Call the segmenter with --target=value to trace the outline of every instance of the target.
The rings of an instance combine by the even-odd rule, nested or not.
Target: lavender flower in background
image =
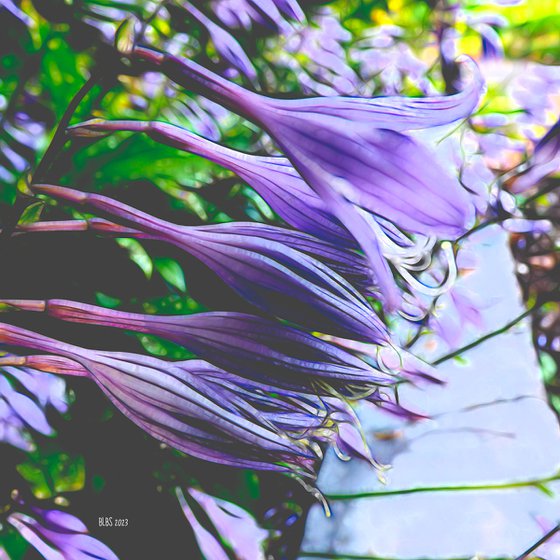
[[[176,494],[184,514],[192,528],[200,550],[206,560],[229,560],[230,556],[227,551],[229,549],[237,560],[265,560],[264,545],[269,536],[269,532],[261,528],[250,513],[238,506],[225,500],[214,497],[193,488],[188,488],[188,495],[205,514],[212,526],[213,531],[208,530],[200,522],[181,489],[177,486]]]
[[[268,27],[272,27],[278,31],[283,32],[288,25],[282,14],[289,18],[304,22],[305,16],[301,8],[296,0],[213,0],[213,10],[219,18],[227,27],[251,29],[253,23]]]
[[[538,184],[547,176],[556,172],[560,169],[560,119],[550,129],[538,142],[530,159],[526,170],[516,178],[514,178],[511,190],[515,193],[520,193],[530,189]]]
[[[349,53],[350,58],[359,64],[359,70],[360,78],[366,83],[364,93],[373,94],[376,88],[374,79],[377,78],[381,86],[380,92],[389,95],[402,93],[405,78],[425,94],[435,94],[434,88],[427,77],[428,65],[414,54],[411,48],[405,41],[401,40],[404,30],[396,25],[381,25],[367,31],[366,34],[353,43]]]
[[[248,78],[251,82],[255,82],[257,78],[256,70],[241,46],[235,38],[227,31],[215,23],[205,14],[190,2],[183,0],[179,5],[202,25],[203,25],[210,37],[218,54],[226,61]]]
[[[360,91],[360,83],[356,74],[348,63],[344,46],[352,37],[351,33],[346,30],[330,8],[326,6],[319,9],[308,26],[300,27],[295,26],[282,36],[270,38],[268,42],[270,54],[275,67],[284,67],[294,71],[304,92],[322,95],[345,95],[354,94]]]
[[[149,357],[128,353],[93,351],[68,344],[7,324],[0,324],[0,343],[53,354],[54,358],[47,356],[0,358],[0,364],[27,365],[64,374],[85,376],[91,378],[122,413],[153,437],[191,456],[236,467],[296,473],[303,476],[313,476],[313,466],[315,455],[306,440],[295,440],[274,427],[247,403],[245,415],[234,413],[223,406],[224,395],[212,391],[208,384],[197,380],[200,371],[204,372],[213,367],[205,362],[195,360],[173,363]]]
[[[26,368],[5,367],[0,372],[0,440],[19,448],[28,451],[36,448],[29,430],[33,430],[43,435],[52,436],[55,432],[49,423],[45,414],[46,409],[51,406],[60,413],[66,412],[68,408],[64,381],[50,374],[35,370]],[[15,382],[19,383],[28,393],[27,395],[18,390]],[[13,381],[9,382],[8,375]]]
[[[24,539],[40,553],[45,560],[85,560],[89,559],[106,560],[118,560],[117,556],[104,544],[90,535],[86,526],[76,517],[66,512],[58,510],[50,510],[34,507],[30,511],[32,515],[16,512],[8,515],[8,521],[20,534]]]
[[[51,185],[35,185],[35,191],[80,204],[86,204],[125,220],[154,238],[174,244],[204,263],[245,299],[260,309],[314,330],[319,329],[330,334],[375,342],[386,342],[389,338],[385,326],[362,295],[346,280],[324,264],[306,254],[289,247],[280,241],[271,241],[269,237],[260,237],[260,224],[241,224],[235,223],[194,227],[179,226],[154,217],[106,197]],[[278,235],[283,235],[281,227]]]
[[[383,258],[379,240],[373,232],[375,220],[359,209],[364,209],[390,220],[406,230],[421,233],[429,232],[444,237],[455,237],[466,231],[473,217],[472,203],[456,179],[440,166],[432,152],[399,131],[442,125],[468,116],[478,101],[482,85],[477,77],[473,78],[468,88],[456,96],[418,100],[397,97],[373,99],[347,98],[328,98],[297,100],[278,100],[257,95],[229,82],[188,60],[162,54],[138,47],[133,55],[159,68],[179,84],[201,92],[259,124],[274,138],[306,181],[331,208],[332,212],[349,230],[364,250],[376,272],[376,280],[390,310],[399,306],[399,294],[388,265]],[[404,197],[408,203],[406,210],[400,202]]]

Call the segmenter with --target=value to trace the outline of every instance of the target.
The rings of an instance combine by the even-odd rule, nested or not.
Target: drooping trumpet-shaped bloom
[[[49,510],[33,507],[30,515],[18,512],[12,513],[8,516],[8,521],[30,545],[34,547],[45,560],[85,560],[89,559],[106,560],[118,560],[117,556],[104,544],[90,535],[88,530],[84,523],[76,517],[66,512],[58,510]]]
[[[199,520],[181,489],[177,487],[176,492],[179,503],[185,516],[192,528],[200,550],[206,560],[229,560],[230,556],[226,550],[230,548],[237,560],[265,560],[264,544],[270,533],[259,526],[253,516],[247,511],[233,503],[209,495],[199,490],[192,488],[188,488],[188,495],[204,512],[212,524],[215,534],[204,527]]]
[[[187,454],[202,459],[238,467],[312,474],[312,465],[315,455],[304,439],[295,440],[277,429],[246,402],[244,415],[233,412],[225,406],[223,394],[213,390],[200,374],[214,368],[210,364],[196,360],[173,363],[137,354],[95,351],[68,344],[7,324],[0,324],[0,343],[54,354],[54,360],[49,355],[0,359],[0,363],[28,365],[60,373],[90,377],[122,413],[153,437]]]
[[[351,235],[332,213],[327,205],[305,182],[293,167],[287,158],[276,156],[270,157],[253,155],[241,152],[219,145],[178,126],[156,121],[104,121],[100,119],[94,119],[69,128],[68,132],[73,136],[93,137],[117,131],[129,131],[145,133],[155,140],[185,151],[204,157],[234,172],[256,191],[285,222],[301,231],[306,232],[321,239],[351,248],[355,243]]]
[[[51,185],[34,185],[35,191],[80,204],[86,204],[124,220],[151,237],[174,244],[202,262],[245,299],[260,309],[310,329],[344,337],[375,342],[386,342],[388,338],[387,329],[362,295],[346,280],[322,262],[283,243],[285,231],[278,227],[278,240],[271,239],[270,234],[276,228],[248,223],[234,223],[192,227],[181,226],[162,220],[104,196]]]
[[[356,242],[349,232],[334,215],[328,205],[305,182],[286,158],[254,156],[229,149],[209,141],[186,130],[166,123],[141,121],[104,121],[96,119],[69,128],[71,135],[91,137],[101,136],[117,130],[144,132],[154,139],[167,144],[205,157],[234,171],[256,190],[286,222],[298,229],[332,244],[351,249],[357,248]],[[327,264],[368,295],[372,295],[372,279],[375,275],[365,258],[361,257],[354,251],[346,251],[323,245],[292,232],[285,232],[285,241],[288,245],[308,253]],[[421,239],[413,240],[388,221],[378,216],[368,215],[368,219],[372,231],[380,243],[383,256],[393,263],[394,267],[405,276],[409,269],[416,271],[420,269],[418,264],[424,261],[430,264],[428,257],[434,246]],[[278,229],[272,228],[274,238],[278,238]],[[266,232],[263,225],[260,233]]]
[[[326,264],[333,270],[345,278],[365,295],[376,295],[376,290],[371,281],[371,277],[368,271],[369,264],[362,254],[344,248],[340,248],[333,244],[294,230],[252,223],[246,231],[243,223],[238,222],[235,227],[235,231],[245,231],[249,236],[257,229],[260,237],[285,244],[290,247],[307,254]],[[15,233],[64,232],[92,231],[107,235],[122,237],[130,237],[140,239],[157,239],[157,236],[151,235],[137,229],[120,225],[101,218],[89,218],[91,219],[43,221],[17,225]]]
[[[379,215],[410,231],[450,238],[457,237],[466,231],[474,215],[473,204],[457,179],[439,163],[434,153],[422,144],[403,134],[407,130],[437,126],[468,117],[477,103],[482,86],[477,72],[468,88],[453,96],[418,99],[391,97],[371,99],[338,97],[283,100],[262,96],[237,86],[191,61],[137,47],[132,56],[152,64],[182,86],[206,95],[258,124],[269,133],[305,180],[325,202],[361,246],[370,260],[389,309],[399,305],[399,294],[386,261],[382,258],[380,244],[372,230],[371,220],[362,210]]]
[[[320,391],[321,381],[340,390],[353,386],[362,392],[380,385],[391,385],[395,379],[357,358],[345,350],[305,332],[266,318],[243,313],[227,312],[211,312],[188,315],[151,315],[125,312],[66,300],[0,300],[1,304],[20,310],[47,312],[50,316],[67,321],[126,329],[162,337],[172,341],[189,349],[200,357],[229,372],[251,379],[264,381],[282,387],[305,392],[313,387]]]

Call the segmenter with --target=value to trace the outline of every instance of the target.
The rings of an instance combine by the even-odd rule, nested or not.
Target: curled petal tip
[[[109,135],[112,131],[105,128],[106,120],[96,118],[68,127],[66,133],[70,136],[84,138],[101,138]]]

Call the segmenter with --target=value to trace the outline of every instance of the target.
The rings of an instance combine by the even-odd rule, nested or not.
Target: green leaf
[[[127,55],[131,53],[136,41],[136,18],[132,16],[122,22],[117,29],[115,36],[115,47],[121,54]]]
[[[22,225],[31,224],[36,222],[40,220],[41,215],[44,208],[44,201],[40,201],[35,203],[31,204],[25,208],[18,221],[18,225]]]
[[[52,498],[58,493],[82,490],[85,483],[85,465],[84,458],[80,455],[71,455],[65,452],[58,452],[47,454],[42,456],[40,452],[34,452],[26,462],[18,464],[16,468],[19,474],[30,484],[33,494],[40,499]]]
[[[27,541],[12,527],[10,525],[6,524],[0,534],[0,554],[3,548],[8,555],[8,559],[13,560],[22,560],[24,559],[29,548]]]
[[[147,279],[151,278],[153,271],[153,264],[152,260],[141,244],[141,243],[134,239],[120,238],[116,240],[120,247],[128,251],[129,257],[143,272]]]
[[[121,304],[121,300],[102,293],[98,291],[95,295],[96,300],[99,305],[112,309],[117,308]]]
[[[167,282],[180,291],[184,293],[186,292],[186,284],[183,270],[179,264],[174,259],[161,257],[154,259],[154,264],[156,269]]]
[[[557,372],[557,366],[556,362],[553,357],[549,354],[545,352],[540,352],[539,356],[539,360],[541,368],[541,372],[543,379],[547,384],[552,382]]]

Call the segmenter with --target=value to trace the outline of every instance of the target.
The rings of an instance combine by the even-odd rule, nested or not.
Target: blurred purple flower
[[[349,63],[344,43],[349,42],[352,37],[329,7],[325,6],[316,11],[310,24],[305,26],[295,26],[287,31],[282,38],[271,38],[270,43],[271,56],[276,67],[283,67],[295,72],[296,76],[304,91],[320,95],[351,95],[360,90],[360,81],[357,75]]]
[[[31,398],[15,390],[4,376],[0,376],[0,440],[19,448],[28,451],[34,449],[34,445],[29,434],[28,429],[30,428],[44,435],[53,435],[54,431],[49,424],[42,408]]]
[[[521,193],[535,186],[543,179],[550,174],[557,172],[560,168],[560,120],[558,120],[542,138],[537,142],[532,156],[529,160],[527,169],[513,181],[512,190],[515,193]]]
[[[20,533],[22,537],[38,551],[45,560],[86,560],[90,559],[105,560],[118,560],[117,556],[105,545],[90,535],[85,525],[76,517],[68,513],[58,510],[48,510],[35,507],[31,509],[33,516],[18,512],[8,515],[8,522]]]
[[[344,337],[375,342],[386,342],[389,338],[386,327],[363,296],[345,279],[320,261],[283,243],[285,230],[260,224],[236,223],[186,227],[170,223],[103,196],[51,185],[34,185],[35,191],[80,204],[86,204],[130,223],[153,238],[171,243],[184,250],[205,264],[245,299],[262,310],[308,328]],[[276,230],[279,234],[275,241],[270,234]]]
[[[45,414],[46,407],[52,406],[60,413],[66,412],[67,406],[64,381],[52,375],[43,372],[25,368],[5,367],[0,372],[0,440],[30,452],[35,448],[29,429],[34,430],[44,435],[50,436],[54,434],[54,430],[49,424]],[[18,382],[31,396],[25,394],[18,389],[15,382],[10,382],[5,374],[9,375],[11,379]]]
[[[214,0],[213,5],[213,10],[226,26],[231,27],[242,27],[246,29],[250,29],[253,23],[269,27],[272,26],[278,31],[282,31],[286,28],[287,24],[281,13],[292,19],[303,21],[305,17],[301,8],[296,0]]]
[[[211,39],[218,54],[226,61],[243,74],[254,83],[257,77],[256,71],[250,60],[237,40],[227,31],[215,23],[193,4],[185,0],[182,0],[178,5],[181,7],[200,23],[207,31]]]
[[[265,560],[264,545],[269,536],[269,532],[261,528],[250,513],[238,506],[225,500],[214,497],[193,488],[188,489],[189,496],[205,514],[212,526],[212,532],[202,525],[181,489],[177,487],[176,494],[184,514],[192,528],[202,555],[207,560],[227,560],[231,558],[227,551],[231,551],[236,560]]]
[[[468,195],[453,176],[439,164],[436,157],[428,148],[404,135],[402,131],[441,125],[469,116],[478,102],[482,87],[477,71],[470,65],[474,76],[466,89],[455,96],[414,99],[395,97],[371,99],[337,97],[296,100],[282,100],[261,96],[225,80],[193,62],[138,47],[133,55],[154,65],[182,86],[202,93],[262,126],[276,141],[305,180],[330,207],[334,215],[343,223],[365,251],[376,273],[376,280],[390,310],[399,306],[399,294],[387,262],[383,259],[379,242],[372,230],[372,220],[361,209],[380,215],[406,230],[416,233],[427,233],[445,238],[454,238],[465,232],[473,219],[474,209]]]
[[[390,95],[398,94],[402,91],[405,79],[413,83],[423,93],[432,93],[433,87],[427,76],[429,68],[427,64],[415,55],[409,45],[400,38],[404,33],[403,29],[394,25],[381,25],[367,31],[365,35],[353,44],[349,54],[351,58],[359,64],[359,72],[361,77],[365,82],[374,84],[373,79],[377,77],[381,84],[381,92]]]
[[[474,327],[476,333],[481,333],[485,326],[482,315],[482,311],[483,306],[475,294],[456,285],[450,290],[438,298],[435,308],[429,319],[429,325],[442,339],[450,348],[456,348],[463,339],[469,327]]]
[[[136,354],[90,350],[64,343],[12,325],[0,324],[0,343],[54,354],[55,360],[48,356],[1,358],[0,363],[22,364],[67,374],[90,377],[123,414],[153,437],[191,456],[236,467],[289,472],[312,476],[315,456],[307,440],[291,438],[247,403],[243,406],[244,414],[229,410],[222,393],[213,389],[200,375],[213,369],[218,377],[221,372],[206,362],[195,360],[174,363]]]

